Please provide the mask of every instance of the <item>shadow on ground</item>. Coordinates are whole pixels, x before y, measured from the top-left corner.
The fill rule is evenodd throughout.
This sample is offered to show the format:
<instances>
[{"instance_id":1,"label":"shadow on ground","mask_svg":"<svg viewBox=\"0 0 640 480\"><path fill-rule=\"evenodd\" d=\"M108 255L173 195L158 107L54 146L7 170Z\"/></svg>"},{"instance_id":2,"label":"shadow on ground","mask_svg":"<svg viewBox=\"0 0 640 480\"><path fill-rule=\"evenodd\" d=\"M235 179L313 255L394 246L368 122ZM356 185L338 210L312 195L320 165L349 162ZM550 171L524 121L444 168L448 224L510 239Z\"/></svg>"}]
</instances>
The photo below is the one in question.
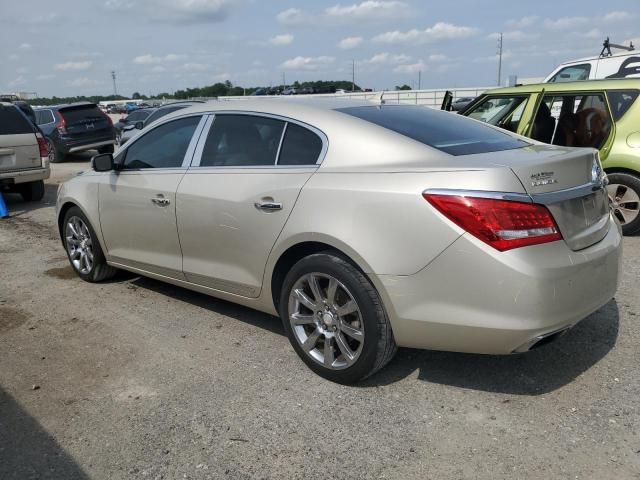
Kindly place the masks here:
<instances>
[{"instance_id":1,"label":"shadow on ground","mask_svg":"<svg viewBox=\"0 0 640 480\"><path fill-rule=\"evenodd\" d=\"M4 480L49 479L82 480L90 478L74 461L55 440L36 420L23 410L13 397L0 387L0 478Z\"/></svg>"},{"instance_id":2,"label":"shadow on ground","mask_svg":"<svg viewBox=\"0 0 640 480\"><path fill-rule=\"evenodd\" d=\"M617 303L613 300L554 342L524 354L504 356L479 355L408 349L400 349L394 360L380 372L361 383L359 387L372 387L392 384L405 378L418 370L418 379L424 382L455 386L461 388L483 391L519 395L541 395L563 387L601 360L614 346L618 335L619 315ZM277 334L285 335L280 319L226 301L143 277L139 277L130 282L138 287L148 289Z\"/></svg>"}]
</instances>

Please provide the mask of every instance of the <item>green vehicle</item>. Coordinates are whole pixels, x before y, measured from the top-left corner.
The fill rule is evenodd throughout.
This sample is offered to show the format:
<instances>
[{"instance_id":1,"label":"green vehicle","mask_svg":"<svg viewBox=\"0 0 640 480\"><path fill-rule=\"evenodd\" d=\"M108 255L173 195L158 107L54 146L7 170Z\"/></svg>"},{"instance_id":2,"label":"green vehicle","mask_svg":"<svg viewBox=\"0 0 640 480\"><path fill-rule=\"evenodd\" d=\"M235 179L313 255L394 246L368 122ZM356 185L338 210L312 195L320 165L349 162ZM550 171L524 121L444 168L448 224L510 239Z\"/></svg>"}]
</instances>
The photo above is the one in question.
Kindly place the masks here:
<instances>
[{"instance_id":1,"label":"green vehicle","mask_svg":"<svg viewBox=\"0 0 640 480\"><path fill-rule=\"evenodd\" d=\"M576 147L590 147L598 149L601 161L609 180L608 190L614 214L621 223L625 236L640 231L640 103L637 99L640 93L640 79L616 79L527 85L490 90L481 95L459 113L547 144Z\"/></svg>"}]
</instances>

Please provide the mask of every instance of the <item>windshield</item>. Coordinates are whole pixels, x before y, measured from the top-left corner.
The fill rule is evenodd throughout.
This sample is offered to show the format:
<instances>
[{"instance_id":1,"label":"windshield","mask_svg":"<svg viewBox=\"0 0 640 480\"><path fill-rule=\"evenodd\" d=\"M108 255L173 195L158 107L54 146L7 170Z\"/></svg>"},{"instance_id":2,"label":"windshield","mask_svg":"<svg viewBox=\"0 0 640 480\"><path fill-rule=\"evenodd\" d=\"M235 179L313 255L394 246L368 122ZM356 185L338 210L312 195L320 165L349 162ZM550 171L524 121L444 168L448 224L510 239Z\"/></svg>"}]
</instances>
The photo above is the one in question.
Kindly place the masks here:
<instances>
[{"instance_id":1,"label":"windshield","mask_svg":"<svg viewBox=\"0 0 640 480\"><path fill-rule=\"evenodd\" d=\"M444 112L424 107L393 105L386 106L370 106L342 108L339 111L370 122L406 136L412 139L452 155L464 155L514 149L526 146L528 143L492 128L470 120L453 113Z\"/></svg>"}]
</instances>

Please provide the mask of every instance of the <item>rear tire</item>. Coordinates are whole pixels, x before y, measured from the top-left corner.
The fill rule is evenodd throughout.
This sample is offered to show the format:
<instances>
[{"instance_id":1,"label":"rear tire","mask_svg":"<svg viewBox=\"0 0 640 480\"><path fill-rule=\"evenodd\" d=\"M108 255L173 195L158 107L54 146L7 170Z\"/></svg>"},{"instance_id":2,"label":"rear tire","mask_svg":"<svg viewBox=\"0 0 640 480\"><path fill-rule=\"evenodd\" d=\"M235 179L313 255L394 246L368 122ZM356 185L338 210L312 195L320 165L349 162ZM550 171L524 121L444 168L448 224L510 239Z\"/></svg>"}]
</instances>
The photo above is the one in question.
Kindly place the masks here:
<instances>
[{"instance_id":1,"label":"rear tire","mask_svg":"<svg viewBox=\"0 0 640 480\"><path fill-rule=\"evenodd\" d=\"M30 182L18 185L18 190L22 197L24 201L28 202L33 201L40 201L44 197L45 191L44 180Z\"/></svg>"},{"instance_id":2,"label":"rear tire","mask_svg":"<svg viewBox=\"0 0 640 480\"><path fill-rule=\"evenodd\" d=\"M68 258L73 269L80 278L91 283L100 282L111 278L117 273L117 269L108 265L94 230L85 215L78 207L74 206L66 212L62 229L63 241Z\"/></svg>"},{"instance_id":3,"label":"rear tire","mask_svg":"<svg viewBox=\"0 0 640 480\"><path fill-rule=\"evenodd\" d=\"M607 175L609 182L607 189L612 205L614 215L622 225L622 230L624 235L632 235L640 232L640 178L632 174L619 172L621 173L612 173Z\"/></svg>"},{"instance_id":4,"label":"rear tire","mask_svg":"<svg viewBox=\"0 0 640 480\"><path fill-rule=\"evenodd\" d=\"M390 324L377 291L361 271L337 252L328 251L307 256L296 263L287 274L284 281L279 306L285 330L294 349L311 370L329 380L339 383L348 384L360 381L381 369L392 359L397 350ZM301 299L300 292L307 297Z\"/></svg>"},{"instance_id":5,"label":"rear tire","mask_svg":"<svg viewBox=\"0 0 640 480\"><path fill-rule=\"evenodd\" d=\"M55 142L49 138L47 138L48 154L50 163L60 163L64 161L65 155L62 151L56 147Z\"/></svg>"}]
</instances>

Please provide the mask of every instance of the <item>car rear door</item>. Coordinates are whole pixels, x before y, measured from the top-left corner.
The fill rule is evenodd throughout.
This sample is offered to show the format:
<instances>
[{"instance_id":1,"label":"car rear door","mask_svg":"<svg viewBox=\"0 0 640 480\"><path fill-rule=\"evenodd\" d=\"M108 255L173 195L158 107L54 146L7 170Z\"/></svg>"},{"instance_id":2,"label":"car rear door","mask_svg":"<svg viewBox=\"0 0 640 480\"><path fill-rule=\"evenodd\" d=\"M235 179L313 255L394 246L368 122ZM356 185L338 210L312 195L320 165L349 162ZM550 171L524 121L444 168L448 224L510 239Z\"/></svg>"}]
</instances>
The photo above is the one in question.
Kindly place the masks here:
<instances>
[{"instance_id":1,"label":"car rear door","mask_svg":"<svg viewBox=\"0 0 640 480\"><path fill-rule=\"evenodd\" d=\"M285 119L256 115L234 114L218 114L209 120L210 127L202 136L194 158L194 164L184 176L177 193L177 221L183 253L183 271L188 281L222 291L247 297L256 297L260 294L264 271L269 254L288 218L303 186L315 171L327 145L324 135L313 129Z\"/></svg>"},{"instance_id":2,"label":"car rear door","mask_svg":"<svg viewBox=\"0 0 640 480\"><path fill-rule=\"evenodd\" d=\"M0 174L27 169L42 168L42 162L33 124L13 105L6 103L0 103Z\"/></svg>"},{"instance_id":3,"label":"car rear door","mask_svg":"<svg viewBox=\"0 0 640 480\"><path fill-rule=\"evenodd\" d=\"M182 278L182 255L176 225L176 190L187 169L195 148L196 141L204 124L203 115L192 115L168 121L154 127L123 149L116 157L116 162L121 166L119 170L106 173L99 186L99 201L100 223L110 261L149 272L175 278Z\"/></svg>"}]
</instances>

